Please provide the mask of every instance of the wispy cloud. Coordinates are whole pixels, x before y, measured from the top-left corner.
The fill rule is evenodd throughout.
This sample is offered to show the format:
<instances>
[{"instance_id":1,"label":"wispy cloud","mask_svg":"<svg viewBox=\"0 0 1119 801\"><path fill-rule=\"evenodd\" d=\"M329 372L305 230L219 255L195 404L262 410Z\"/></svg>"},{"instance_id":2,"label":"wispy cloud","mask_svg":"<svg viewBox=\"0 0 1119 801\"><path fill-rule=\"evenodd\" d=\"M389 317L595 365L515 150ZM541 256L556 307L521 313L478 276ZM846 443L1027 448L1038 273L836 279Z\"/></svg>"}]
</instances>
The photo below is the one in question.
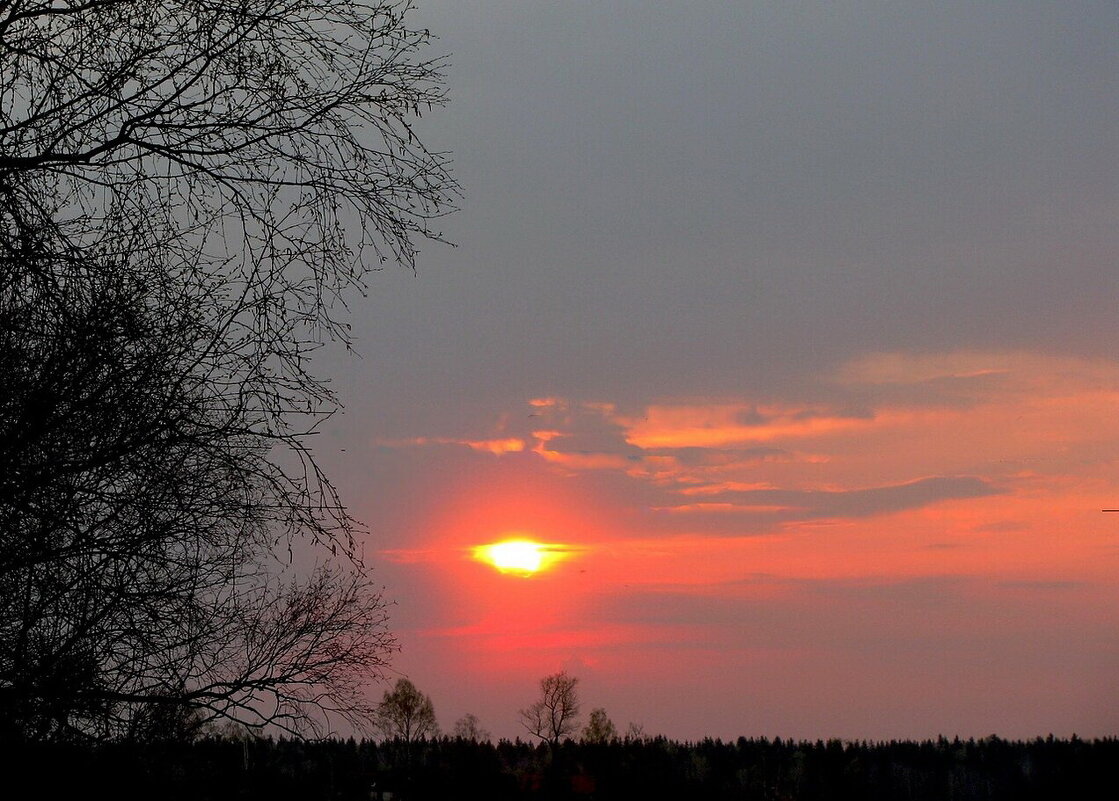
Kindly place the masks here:
<instances>
[{"instance_id":1,"label":"wispy cloud","mask_svg":"<svg viewBox=\"0 0 1119 801\"><path fill-rule=\"evenodd\" d=\"M525 450L525 440L513 437L486 439L476 439L441 437L415 437L407 439L386 439L377 441L379 445L393 447L454 446L468 448L474 451L496 455L511 453L518 453Z\"/></svg>"},{"instance_id":2,"label":"wispy cloud","mask_svg":"<svg viewBox=\"0 0 1119 801\"><path fill-rule=\"evenodd\" d=\"M920 354L875 353L848 362L800 391L800 397L659 400L638 406L551 396L531 399L526 407L495 410L496 423L453 437L422 436L388 443L396 447L455 447L501 459L538 459L545 470L610 491L612 504L628 511L636 527L664 535L674 531L723 536L746 536L829 520L858 520L916 512L946 504L978 504L995 497L1024 499L1101 484L1090 465L1110 465L1119 449L1119 423L1110 412L1119 402L1119 365L1020 352L963 352ZM965 526L977 535L1021 526L1022 512L1011 513L1005 501L998 515L989 503Z\"/></svg>"},{"instance_id":3,"label":"wispy cloud","mask_svg":"<svg viewBox=\"0 0 1119 801\"><path fill-rule=\"evenodd\" d=\"M874 423L870 412L849 413L820 406L798 406L786 407L745 403L690 404L677 405L650 405L641 416L618 418L624 428L627 441L643 449L720 448L802 439L843 431L858 430Z\"/></svg>"},{"instance_id":4,"label":"wispy cloud","mask_svg":"<svg viewBox=\"0 0 1119 801\"><path fill-rule=\"evenodd\" d=\"M734 485L707 487L721 499L713 502L680 504L676 510L707 511L721 507L725 511L771 511L805 519L828 517L856 518L924 507L945 500L975 498L998 494L999 490L983 479L975 477L927 477L903 484L846 490L733 489Z\"/></svg>"}]
</instances>

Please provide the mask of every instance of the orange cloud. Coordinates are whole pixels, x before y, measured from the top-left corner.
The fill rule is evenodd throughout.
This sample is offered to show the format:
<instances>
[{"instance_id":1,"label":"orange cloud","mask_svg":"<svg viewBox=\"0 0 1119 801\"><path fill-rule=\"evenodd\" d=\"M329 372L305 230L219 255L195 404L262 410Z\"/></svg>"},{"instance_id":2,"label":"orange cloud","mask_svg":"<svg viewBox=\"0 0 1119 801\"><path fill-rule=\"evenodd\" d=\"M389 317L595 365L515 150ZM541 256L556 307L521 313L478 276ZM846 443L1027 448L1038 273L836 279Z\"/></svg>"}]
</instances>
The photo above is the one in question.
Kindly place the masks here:
<instances>
[{"instance_id":1,"label":"orange cloud","mask_svg":"<svg viewBox=\"0 0 1119 801\"><path fill-rule=\"evenodd\" d=\"M402 440L384 440L382 444L396 447L411 446L415 447L448 445L465 447L475 451L498 455L521 452L525 449L525 443L522 439L516 438L484 439L466 439L442 437L418 437Z\"/></svg>"},{"instance_id":2,"label":"orange cloud","mask_svg":"<svg viewBox=\"0 0 1119 801\"><path fill-rule=\"evenodd\" d=\"M760 406L745 404L693 404L682 405L655 405L648 407L642 417L623 418L627 442L645 449L688 448L714 448L755 443L767 443L790 439L801 439L839 431L857 430L871 425L874 421L859 417L838 415L823 408Z\"/></svg>"},{"instance_id":3,"label":"orange cloud","mask_svg":"<svg viewBox=\"0 0 1119 801\"><path fill-rule=\"evenodd\" d=\"M770 513L794 511L796 507L766 504L738 504L726 502L702 502L660 507L654 507L654 511L663 511L671 513L707 512L727 513L734 512Z\"/></svg>"},{"instance_id":4,"label":"orange cloud","mask_svg":"<svg viewBox=\"0 0 1119 801\"><path fill-rule=\"evenodd\" d=\"M764 481L754 482L727 481L717 484L708 484L700 486L686 486L676 490L682 495L714 495L729 492L745 492L757 490L771 490L776 488L772 483Z\"/></svg>"}]
</instances>

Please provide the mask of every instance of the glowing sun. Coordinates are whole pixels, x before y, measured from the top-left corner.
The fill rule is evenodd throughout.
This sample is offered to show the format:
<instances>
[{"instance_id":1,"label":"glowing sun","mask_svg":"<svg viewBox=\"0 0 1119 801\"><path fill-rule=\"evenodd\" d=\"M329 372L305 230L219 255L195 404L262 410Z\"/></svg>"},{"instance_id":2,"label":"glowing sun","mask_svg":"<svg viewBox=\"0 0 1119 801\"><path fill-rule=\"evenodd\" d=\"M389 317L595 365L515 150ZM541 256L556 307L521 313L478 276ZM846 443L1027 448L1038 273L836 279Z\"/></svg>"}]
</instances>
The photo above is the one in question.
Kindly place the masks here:
<instances>
[{"instance_id":1,"label":"glowing sun","mask_svg":"<svg viewBox=\"0 0 1119 801\"><path fill-rule=\"evenodd\" d=\"M559 555L553 546L525 539L510 539L474 548L474 558L492 565L498 571L530 575L548 567Z\"/></svg>"}]
</instances>

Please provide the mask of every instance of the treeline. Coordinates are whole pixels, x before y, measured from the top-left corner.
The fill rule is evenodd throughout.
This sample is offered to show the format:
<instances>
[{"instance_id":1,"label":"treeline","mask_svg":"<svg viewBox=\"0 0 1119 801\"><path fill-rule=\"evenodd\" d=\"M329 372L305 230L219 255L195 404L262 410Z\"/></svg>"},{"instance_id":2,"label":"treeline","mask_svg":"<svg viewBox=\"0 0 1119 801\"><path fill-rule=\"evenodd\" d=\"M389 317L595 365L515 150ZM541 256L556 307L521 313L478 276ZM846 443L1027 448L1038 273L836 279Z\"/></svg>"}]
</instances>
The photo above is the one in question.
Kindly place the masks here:
<instances>
[{"instance_id":1,"label":"treeline","mask_svg":"<svg viewBox=\"0 0 1119 801\"><path fill-rule=\"evenodd\" d=\"M203 739L192 743L107 744L98 746L26 745L10 752L9 787L19 777L44 798L108 793L118 799L366 799L410 801L465 799L795 799L799 800L892 799L972 801L982 799L1111 799L1119 797L1119 739L1050 738L1010 742L1003 739L866 742L749 739L676 742L661 737L619 740L595 744L566 740L555 747L505 740L495 743L448 737L415 741L327 740L323 741Z\"/></svg>"}]
</instances>

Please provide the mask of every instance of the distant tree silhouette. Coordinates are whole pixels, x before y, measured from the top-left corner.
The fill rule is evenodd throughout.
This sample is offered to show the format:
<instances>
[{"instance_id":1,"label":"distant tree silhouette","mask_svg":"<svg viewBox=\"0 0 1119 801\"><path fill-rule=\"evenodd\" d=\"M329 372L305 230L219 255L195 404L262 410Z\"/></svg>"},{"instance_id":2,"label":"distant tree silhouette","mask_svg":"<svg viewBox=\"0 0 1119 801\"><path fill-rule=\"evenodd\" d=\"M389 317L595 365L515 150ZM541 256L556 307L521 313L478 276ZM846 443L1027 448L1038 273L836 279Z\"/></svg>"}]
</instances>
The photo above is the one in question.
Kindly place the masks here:
<instances>
[{"instance_id":1,"label":"distant tree silhouette","mask_svg":"<svg viewBox=\"0 0 1119 801\"><path fill-rule=\"evenodd\" d=\"M491 733L482 727L479 718L472 713L468 713L455 722L453 733L454 737L475 742L485 742L491 740Z\"/></svg>"},{"instance_id":2,"label":"distant tree silhouette","mask_svg":"<svg viewBox=\"0 0 1119 801\"><path fill-rule=\"evenodd\" d=\"M399 678L391 691L386 691L381 702L376 708L376 725L386 737L410 742L439 736L440 732L431 698L419 691L411 681L405 678Z\"/></svg>"},{"instance_id":3,"label":"distant tree silhouette","mask_svg":"<svg viewBox=\"0 0 1119 801\"><path fill-rule=\"evenodd\" d=\"M630 722L627 727L624 739L628 742L641 742L649 738L645 732L644 724L636 722Z\"/></svg>"},{"instance_id":4,"label":"distant tree silhouette","mask_svg":"<svg viewBox=\"0 0 1119 801\"><path fill-rule=\"evenodd\" d=\"M191 730L219 717L294 732L315 731L334 713L366 725L375 711L364 690L395 646L386 629L384 605L354 551L356 526L311 452L308 438L339 405L327 386L310 372L309 355L329 338L348 343L348 328L339 311L370 269L392 258L412 265L417 237L439 237L428 223L446 210L456 191L442 156L427 151L411 130L415 116L443 100L438 61L421 56L430 34L404 25L410 2L327 0L94 1L66 4L18 0L0 5L0 736L21 739L146 737Z\"/></svg>"},{"instance_id":5,"label":"distant tree silhouette","mask_svg":"<svg viewBox=\"0 0 1119 801\"><path fill-rule=\"evenodd\" d=\"M569 676L565 671L547 676L540 680L541 697L530 706L520 711L521 723L528 732L546 742L554 749L565 738L574 732L580 707L576 686L578 682L578 678Z\"/></svg>"},{"instance_id":6,"label":"distant tree silhouette","mask_svg":"<svg viewBox=\"0 0 1119 801\"><path fill-rule=\"evenodd\" d=\"M599 744L611 742L618 739L618 734L615 726L608 716L606 710L600 707L592 710L587 724L582 732L581 738L582 742Z\"/></svg>"}]
</instances>

